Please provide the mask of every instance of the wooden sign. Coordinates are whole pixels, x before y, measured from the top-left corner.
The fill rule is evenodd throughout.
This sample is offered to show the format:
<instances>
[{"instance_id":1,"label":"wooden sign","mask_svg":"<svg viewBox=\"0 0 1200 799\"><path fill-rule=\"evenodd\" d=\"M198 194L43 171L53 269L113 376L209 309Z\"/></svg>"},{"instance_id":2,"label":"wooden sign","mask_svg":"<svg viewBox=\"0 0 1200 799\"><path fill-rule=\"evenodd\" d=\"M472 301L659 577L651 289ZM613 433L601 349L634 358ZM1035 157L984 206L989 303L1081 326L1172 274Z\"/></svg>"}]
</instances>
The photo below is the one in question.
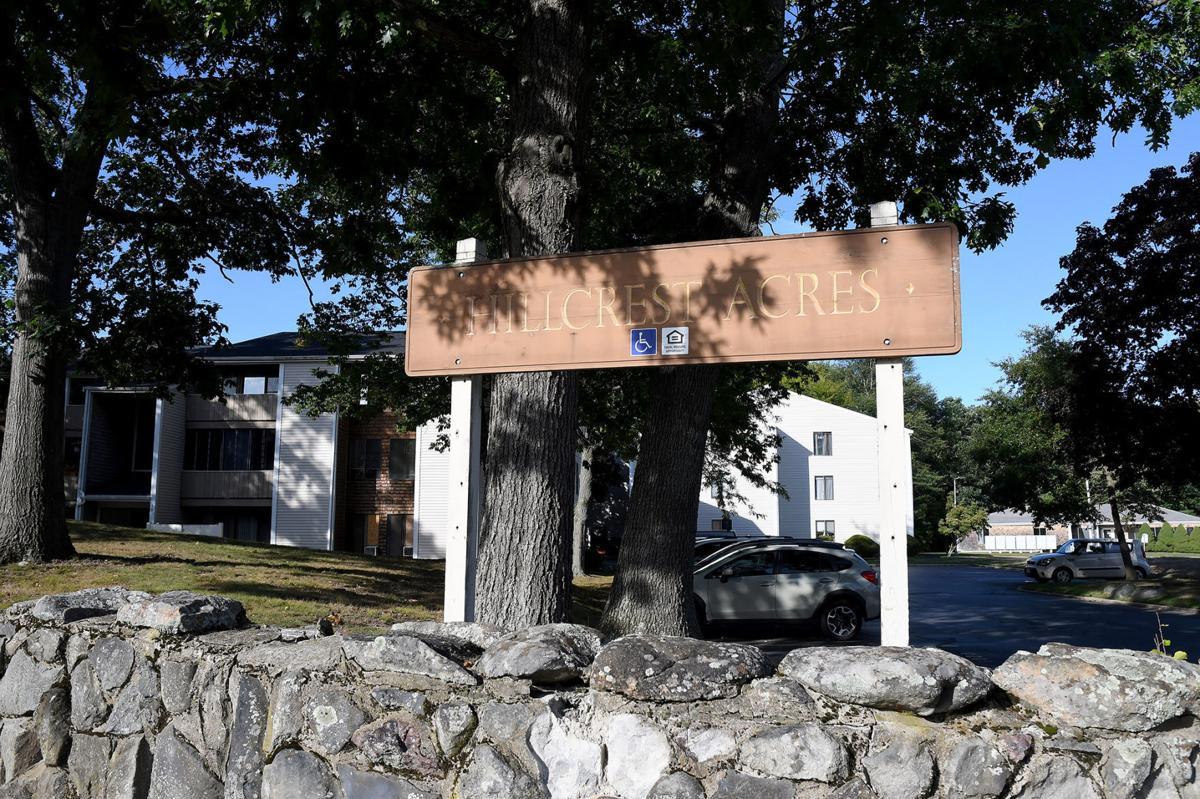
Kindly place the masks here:
<instances>
[{"instance_id":1,"label":"wooden sign","mask_svg":"<svg viewBox=\"0 0 1200 799\"><path fill-rule=\"evenodd\" d=\"M957 230L950 223L866 228L861 230L726 240L415 269L410 272L406 370L410 376L422 376L778 360L805 360L950 354L961 350L961 316Z\"/></svg>"}]
</instances>

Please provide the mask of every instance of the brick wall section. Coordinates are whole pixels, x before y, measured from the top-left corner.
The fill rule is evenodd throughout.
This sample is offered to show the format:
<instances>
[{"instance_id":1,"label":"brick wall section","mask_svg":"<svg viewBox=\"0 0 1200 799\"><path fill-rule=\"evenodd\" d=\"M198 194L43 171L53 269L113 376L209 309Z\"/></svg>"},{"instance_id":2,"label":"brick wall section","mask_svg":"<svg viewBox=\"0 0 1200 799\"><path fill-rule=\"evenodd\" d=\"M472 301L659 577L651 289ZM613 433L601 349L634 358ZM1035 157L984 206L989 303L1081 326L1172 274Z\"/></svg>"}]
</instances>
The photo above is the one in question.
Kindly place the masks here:
<instances>
[{"instance_id":1,"label":"brick wall section","mask_svg":"<svg viewBox=\"0 0 1200 799\"><path fill-rule=\"evenodd\" d=\"M387 515L392 514L412 514L414 507L414 481L407 480L392 482L389 475L390 440L404 438L415 439L415 432L400 432L397 416L389 412L383 412L367 420L350 422L341 440L345 443L339 447L339 473L344 475L344 500L343 546L349 546L350 540L351 520L354 514L373 514L379 517L379 545L385 552L387 547ZM359 438L381 440L379 477L374 480L357 480L352 477L349 457L351 442Z\"/></svg>"}]
</instances>

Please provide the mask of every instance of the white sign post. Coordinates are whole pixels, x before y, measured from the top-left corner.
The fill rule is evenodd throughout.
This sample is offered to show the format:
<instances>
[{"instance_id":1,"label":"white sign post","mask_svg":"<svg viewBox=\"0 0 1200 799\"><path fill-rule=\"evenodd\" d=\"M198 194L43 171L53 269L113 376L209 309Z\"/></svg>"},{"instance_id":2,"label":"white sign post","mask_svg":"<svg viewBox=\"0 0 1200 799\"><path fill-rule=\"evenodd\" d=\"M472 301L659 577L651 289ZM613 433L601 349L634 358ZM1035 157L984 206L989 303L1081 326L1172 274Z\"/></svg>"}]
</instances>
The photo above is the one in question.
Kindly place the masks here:
<instances>
[{"instance_id":1,"label":"white sign post","mask_svg":"<svg viewBox=\"0 0 1200 799\"><path fill-rule=\"evenodd\" d=\"M448 514L448 538L446 543L444 621L474 621L476 568L481 503L480 498L482 483L480 450L481 446L482 376L476 375L451 378L451 410L449 435ZM457 241L455 264L473 263L486 257L482 241L472 238Z\"/></svg>"},{"instance_id":2,"label":"white sign post","mask_svg":"<svg viewBox=\"0 0 1200 799\"><path fill-rule=\"evenodd\" d=\"M901 487L906 478L906 462L907 448L905 444L903 362L901 358L880 358L875 364L878 441L878 476L880 507L879 543L880 547L881 619L881 645L909 647L909 607L907 541L907 512L901 500ZM871 205L871 226L895 225L899 222L895 202L882 202Z\"/></svg>"}]
</instances>

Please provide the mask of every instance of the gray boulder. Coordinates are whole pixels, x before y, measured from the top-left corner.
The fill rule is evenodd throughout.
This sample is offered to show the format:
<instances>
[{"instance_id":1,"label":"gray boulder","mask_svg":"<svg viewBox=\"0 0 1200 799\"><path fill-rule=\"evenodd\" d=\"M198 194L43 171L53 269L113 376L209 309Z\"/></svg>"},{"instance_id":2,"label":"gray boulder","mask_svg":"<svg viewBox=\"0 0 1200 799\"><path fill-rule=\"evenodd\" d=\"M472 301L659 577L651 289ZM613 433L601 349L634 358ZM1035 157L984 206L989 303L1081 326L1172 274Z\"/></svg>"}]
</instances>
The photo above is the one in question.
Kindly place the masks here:
<instances>
[{"instance_id":1,"label":"gray boulder","mask_svg":"<svg viewBox=\"0 0 1200 799\"><path fill-rule=\"evenodd\" d=\"M62 686L57 686L44 693L33 716L33 723L42 759L48 766L57 767L64 765L67 758L67 753L70 742L70 697L68 689Z\"/></svg>"},{"instance_id":2,"label":"gray boulder","mask_svg":"<svg viewBox=\"0 0 1200 799\"><path fill-rule=\"evenodd\" d=\"M199 752L178 737L169 725L155 739L153 763L151 771L148 799L223 799L223 784L208 771Z\"/></svg>"},{"instance_id":3,"label":"gray boulder","mask_svg":"<svg viewBox=\"0 0 1200 799\"><path fill-rule=\"evenodd\" d=\"M33 723L28 719L8 719L0 727L0 764L6 779L15 779L41 760L39 745Z\"/></svg>"},{"instance_id":4,"label":"gray boulder","mask_svg":"<svg viewBox=\"0 0 1200 799\"><path fill-rule=\"evenodd\" d=\"M338 786L328 766L319 758L307 752L296 750L285 750L278 753L270 764L265 767L262 776L262 799L338 799Z\"/></svg>"},{"instance_id":5,"label":"gray boulder","mask_svg":"<svg viewBox=\"0 0 1200 799\"><path fill-rule=\"evenodd\" d=\"M360 770L348 765L341 765L337 772L343 799L437 799L437 794L432 790L421 787L401 778L377 772Z\"/></svg>"},{"instance_id":6,"label":"gray boulder","mask_svg":"<svg viewBox=\"0 0 1200 799\"><path fill-rule=\"evenodd\" d=\"M600 635L594 629L580 625L568 624L547 624L520 630L503 636L489 647L475 665L475 671L487 678L514 677L544 683L555 683L577 680L592 662L600 648Z\"/></svg>"},{"instance_id":7,"label":"gray boulder","mask_svg":"<svg viewBox=\"0 0 1200 799\"><path fill-rule=\"evenodd\" d=\"M738 772L728 772L720 780L711 799L796 799L795 787L792 783L782 780L755 777Z\"/></svg>"},{"instance_id":8,"label":"gray boulder","mask_svg":"<svg viewBox=\"0 0 1200 799\"><path fill-rule=\"evenodd\" d=\"M1004 792L1012 775L1012 768L1008 758L994 747L977 738L969 738L961 741L952 748L941 765L940 771L943 787L950 795L967 799L994 799Z\"/></svg>"},{"instance_id":9,"label":"gray boulder","mask_svg":"<svg viewBox=\"0 0 1200 799\"><path fill-rule=\"evenodd\" d=\"M447 637L460 639L482 650L486 649L505 635L505 630L495 626L471 622L408 621L393 624L390 630L406 635Z\"/></svg>"},{"instance_id":10,"label":"gray boulder","mask_svg":"<svg viewBox=\"0 0 1200 799\"><path fill-rule=\"evenodd\" d=\"M71 780L79 799L102 799L104 790L112 746L111 739L103 736L90 735L77 733L73 736L67 762Z\"/></svg>"},{"instance_id":11,"label":"gray boulder","mask_svg":"<svg viewBox=\"0 0 1200 799\"><path fill-rule=\"evenodd\" d=\"M477 679L458 662L443 653L454 649L453 642L442 641L429 639L403 635L386 635L370 639L354 637L343 640L343 649L347 657L366 671L383 671L422 676L458 685L477 685Z\"/></svg>"},{"instance_id":12,"label":"gray boulder","mask_svg":"<svg viewBox=\"0 0 1200 799\"><path fill-rule=\"evenodd\" d=\"M647 795L646 799L705 799L705 792L701 783L694 777L684 772L675 772L661 778L651 789Z\"/></svg>"},{"instance_id":13,"label":"gray boulder","mask_svg":"<svg viewBox=\"0 0 1200 799\"><path fill-rule=\"evenodd\" d=\"M769 729L753 736L742 746L741 763L751 769L770 776L796 780L810 780L828 783L840 782L850 775L849 755L842 741L818 724L802 724Z\"/></svg>"},{"instance_id":14,"label":"gray boulder","mask_svg":"<svg viewBox=\"0 0 1200 799\"><path fill-rule=\"evenodd\" d=\"M140 735L120 739L117 743L108 767L104 799L139 799L148 795L152 770L152 756L146 739Z\"/></svg>"},{"instance_id":15,"label":"gray boulder","mask_svg":"<svg viewBox=\"0 0 1200 799\"><path fill-rule=\"evenodd\" d=\"M1024 773L1023 778L1010 796L1014 799L1100 799L1100 794L1077 762L1066 756L1034 758Z\"/></svg>"},{"instance_id":16,"label":"gray boulder","mask_svg":"<svg viewBox=\"0 0 1200 799\"><path fill-rule=\"evenodd\" d=\"M263 670L274 676L287 671L309 671L319 673L329 673L338 669L342 660L342 636L335 635L323 637L303 639L295 642L275 641L262 644L242 651L238 656L238 662L245 666Z\"/></svg>"},{"instance_id":17,"label":"gray boulder","mask_svg":"<svg viewBox=\"0 0 1200 799\"><path fill-rule=\"evenodd\" d=\"M263 761L263 741L266 729L268 708L266 690L257 678L235 670L231 675L229 685L229 694L232 717L228 753L224 770L225 799L259 799Z\"/></svg>"},{"instance_id":18,"label":"gray boulder","mask_svg":"<svg viewBox=\"0 0 1200 799\"><path fill-rule=\"evenodd\" d=\"M477 715L470 705L459 703L441 705L433 714L432 721L438 744L444 756L452 759L466 746L477 726Z\"/></svg>"},{"instance_id":19,"label":"gray boulder","mask_svg":"<svg viewBox=\"0 0 1200 799\"><path fill-rule=\"evenodd\" d=\"M100 639L92 648L89 655L100 686L106 691L115 691L123 686L131 674L136 654L131 644L123 639L115 637Z\"/></svg>"},{"instance_id":20,"label":"gray boulder","mask_svg":"<svg viewBox=\"0 0 1200 799\"><path fill-rule=\"evenodd\" d=\"M85 589L70 593L45 596L37 600L29 611L32 616L40 621L58 624L68 623L88 618L115 614L132 599L143 600L150 597L146 593L133 591L120 587Z\"/></svg>"},{"instance_id":21,"label":"gray boulder","mask_svg":"<svg viewBox=\"0 0 1200 799\"><path fill-rule=\"evenodd\" d=\"M168 713L177 714L185 712L191 706L191 684L196 671L196 662L169 659L160 662L160 688L161 700Z\"/></svg>"},{"instance_id":22,"label":"gray boulder","mask_svg":"<svg viewBox=\"0 0 1200 799\"><path fill-rule=\"evenodd\" d=\"M418 691L409 691L387 686L378 686L371 689L371 696L380 707L386 710L404 710L419 716L429 716L431 704L426 694Z\"/></svg>"},{"instance_id":23,"label":"gray boulder","mask_svg":"<svg viewBox=\"0 0 1200 799\"><path fill-rule=\"evenodd\" d=\"M643 799L658 780L669 770L672 759L672 748L665 734L654 724L638 715L624 713L611 716L605 725L604 740L607 750L606 776L609 783L626 799Z\"/></svg>"},{"instance_id":24,"label":"gray boulder","mask_svg":"<svg viewBox=\"0 0 1200 799\"><path fill-rule=\"evenodd\" d=\"M272 752L297 742L305 723L305 702L304 693L308 680L304 673L287 673L275 680L272 687L269 708L270 723L264 747L265 751Z\"/></svg>"},{"instance_id":25,"label":"gray boulder","mask_svg":"<svg viewBox=\"0 0 1200 799\"><path fill-rule=\"evenodd\" d=\"M853 646L849 647L818 647L794 650L785 657L778 667L779 674L796 680L810 690L840 701L876 709L909 711L921 715L954 711L984 699L992 686L987 670L956 655L937 649Z\"/></svg>"},{"instance_id":26,"label":"gray boulder","mask_svg":"<svg viewBox=\"0 0 1200 799\"><path fill-rule=\"evenodd\" d=\"M63 667L38 663L22 650L15 653L8 664L0 680L0 716L20 716L32 714L36 708L43 694L52 687L65 679L65 671Z\"/></svg>"},{"instance_id":27,"label":"gray boulder","mask_svg":"<svg viewBox=\"0 0 1200 799\"><path fill-rule=\"evenodd\" d=\"M85 658L76 665L70 674L70 689L71 693L70 712L72 726L80 730L92 730L106 719L109 708L90 659Z\"/></svg>"},{"instance_id":28,"label":"gray boulder","mask_svg":"<svg viewBox=\"0 0 1200 799\"><path fill-rule=\"evenodd\" d=\"M995 684L1041 714L1066 725L1134 732L1147 731L1175 718L1200 711L1200 666L1154 654L1128 650L1094 649L1052 643L1042 646L1036 654L1017 652L994 671L993 678Z\"/></svg>"},{"instance_id":29,"label":"gray boulder","mask_svg":"<svg viewBox=\"0 0 1200 799\"><path fill-rule=\"evenodd\" d=\"M477 797L491 799L543 799L545 793L529 774L506 759L500 752L488 745L481 745L474 750L470 764L459 777L457 795L464 797Z\"/></svg>"},{"instance_id":30,"label":"gray boulder","mask_svg":"<svg viewBox=\"0 0 1200 799\"><path fill-rule=\"evenodd\" d=\"M241 603L235 600L215 595L202 595L187 591L171 591L155 596L131 596L128 602L117 610L117 619L120 623L135 627L154 629L167 634L199 633L240 628L246 623L245 611Z\"/></svg>"},{"instance_id":31,"label":"gray boulder","mask_svg":"<svg viewBox=\"0 0 1200 799\"><path fill-rule=\"evenodd\" d=\"M536 759L538 772L542 783L546 786L552 799L574 799L581 796L597 796L603 778L604 764L604 750L598 743L586 739L572 731L553 713L548 712L539 715L530 728L528 735L529 745Z\"/></svg>"},{"instance_id":32,"label":"gray boulder","mask_svg":"<svg viewBox=\"0 0 1200 799\"><path fill-rule=\"evenodd\" d=\"M106 720L98 731L118 735L130 735L145 731L151 734L159 728L163 713L159 692L158 673L150 663L143 658L139 658L133 676L118 695Z\"/></svg>"},{"instance_id":33,"label":"gray boulder","mask_svg":"<svg viewBox=\"0 0 1200 799\"><path fill-rule=\"evenodd\" d=\"M935 768L933 757L923 743L908 737L901 736L893 739L887 745L868 755L863 762L871 787L881 799L921 799L929 795L934 788Z\"/></svg>"},{"instance_id":34,"label":"gray boulder","mask_svg":"<svg viewBox=\"0 0 1200 799\"><path fill-rule=\"evenodd\" d=\"M1132 799L1140 795L1141 789L1149 777L1153 762L1153 749L1146 741L1134 738L1128 738L1114 741L1105 753L1100 763L1099 774L1105 796L1111 799Z\"/></svg>"},{"instance_id":35,"label":"gray boulder","mask_svg":"<svg viewBox=\"0 0 1200 799\"><path fill-rule=\"evenodd\" d=\"M742 685L770 672L765 657L756 647L739 644L705 641L684 637L632 635L616 639L602 647L589 670L588 678L592 687L621 694L638 700L666 702L684 702L735 696Z\"/></svg>"},{"instance_id":36,"label":"gray boulder","mask_svg":"<svg viewBox=\"0 0 1200 799\"><path fill-rule=\"evenodd\" d=\"M356 705L346 690L334 687L324 687L313 690L309 695L305 707L306 726L315 741L317 749L329 756L335 754L344 748L355 731L365 723L366 717L362 710Z\"/></svg>"}]
</instances>

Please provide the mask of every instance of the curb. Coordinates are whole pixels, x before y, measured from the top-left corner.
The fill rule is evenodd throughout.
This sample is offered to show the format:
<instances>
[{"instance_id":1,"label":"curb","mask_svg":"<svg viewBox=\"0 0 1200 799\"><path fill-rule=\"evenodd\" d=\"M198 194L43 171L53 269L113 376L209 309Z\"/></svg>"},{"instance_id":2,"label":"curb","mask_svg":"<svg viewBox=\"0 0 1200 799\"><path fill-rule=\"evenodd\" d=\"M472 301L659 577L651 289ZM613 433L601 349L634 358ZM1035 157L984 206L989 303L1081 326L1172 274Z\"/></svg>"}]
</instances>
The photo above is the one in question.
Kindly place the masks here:
<instances>
[{"instance_id":1,"label":"curb","mask_svg":"<svg viewBox=\"0 0 1200 799\"><path fill-rule=\"evenodd\" d=\"M1180 607L1151 603L1121 600L1106 598L1052 593L1028 589L1022 584L1016 586L1016 590L1029 594L1090 602L1095 603L1139 608L1161 612L1165 611L1187 615L1200 615L1200 609Z\"/></svg>"}]
</instances>

